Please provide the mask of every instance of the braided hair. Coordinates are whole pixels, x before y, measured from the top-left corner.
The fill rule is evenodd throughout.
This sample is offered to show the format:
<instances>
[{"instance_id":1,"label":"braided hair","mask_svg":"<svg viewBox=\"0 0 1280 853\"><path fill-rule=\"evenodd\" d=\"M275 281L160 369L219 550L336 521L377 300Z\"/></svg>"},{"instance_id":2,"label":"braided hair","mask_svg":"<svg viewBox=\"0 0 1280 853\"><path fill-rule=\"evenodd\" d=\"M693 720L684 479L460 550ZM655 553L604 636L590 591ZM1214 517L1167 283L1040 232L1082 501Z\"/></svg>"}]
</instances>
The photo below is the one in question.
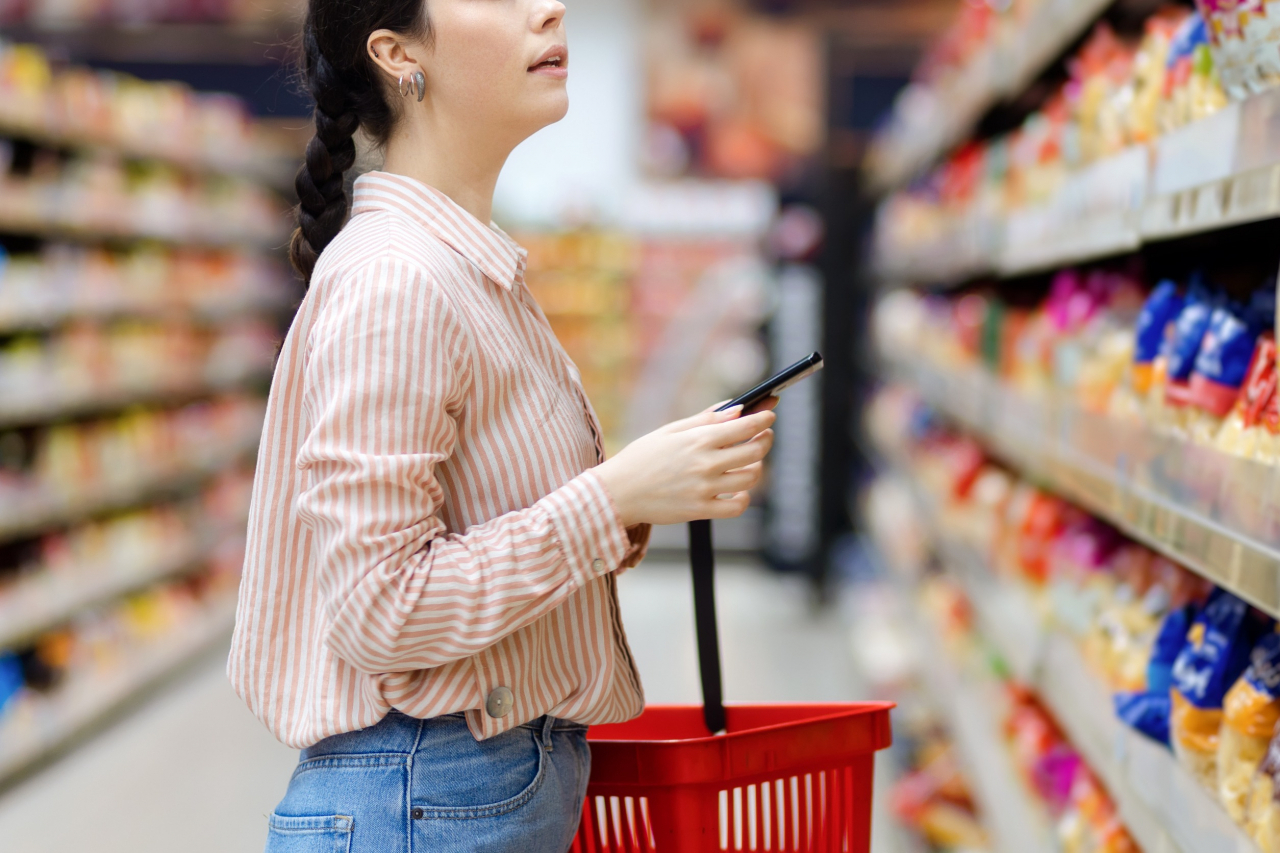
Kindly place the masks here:
<instances>
[{"instance_id":1,"label":"braided hair","mask_svg":"<svg viewBox=\"0 0 1280 853\"><path fill-rule=\"evenodd\" d=\"M290 254L293 264L308 285L319 256L344 226L349 210L344 174L353 167L357 155L353 136L361 127L376 145L386 144L398 114L389 99L389 93L367 51L368 36L376 30L387 29L407 37L429 39L431 31L424 0L310 0L302 37L302 74L305 87L315 102L315 135L306 148L305 159L295 181L299 204L297 210L298 226L291 239Z\"/></svg>"}]
</instances>

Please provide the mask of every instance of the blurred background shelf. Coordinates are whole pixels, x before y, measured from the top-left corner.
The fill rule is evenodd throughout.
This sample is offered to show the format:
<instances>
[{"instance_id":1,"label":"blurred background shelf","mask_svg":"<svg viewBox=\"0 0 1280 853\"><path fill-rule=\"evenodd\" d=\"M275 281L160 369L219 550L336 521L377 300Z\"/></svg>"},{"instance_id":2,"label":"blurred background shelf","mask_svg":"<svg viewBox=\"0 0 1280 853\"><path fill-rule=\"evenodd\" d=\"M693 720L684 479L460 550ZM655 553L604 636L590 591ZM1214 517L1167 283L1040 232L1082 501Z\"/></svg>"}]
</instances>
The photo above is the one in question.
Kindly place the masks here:
<instances>
[{"instance_id":1,"label":"blurred background shelf","mask_svg":"<svg viewBox=\"0 0 1280 853\"><path fill-rule=\"evenodd\" d=\"M903 608L912 616L911 633L921 652L929 656L932 663L928 687L929 701L944 720L955 741L968 777L973 783L977 804L992 835L994 853L1037 853L1054 849L1049 817L1042 803L1037 801L1018 772L1004 736L1005 721L1001 717L1000 685L978 668L958 666L943 639L915 605L909 603ZM919 591L909 590L902 594L909 599Z\"/></svg>"},{"instance_id":2,"label":"blurred background shelf","mask_svg":"<svg viewBox=\"0 0 1280 853\"><path fill-rule=\"evenodd\" d=\"M0 608L0 648L13 648L43 632L56 627L78 613L168 580L193 573L205 565L216 546L231 539L230 531L208 531L202 539L149 564L89 566L72 577L33 578L8 592Z\"/></svg>"},{"instance_id":3,"label":"blurred background shelf","mask_svg":"<svg viewBox=\"0 0 1280 853\"><path fill-rule=\"evenodd\" d=\"M271 372L268 366L260 366L213 380L191 384L155 383L151 388L144 385L126 389L76 389L71 393L57 392L35 395L14 395L13 402L0 409L0 429L26 425L87 418L140 406L172 408L247 388L262 388L269 383ZM45 387L56 389L55 383Z\"/></svg>"},{"instance_id":4,"label":"blurred background shelf","mask_svg":"<svg viewBox=\"0 0 1280 853\"><path fill-rule=\"evenodd\" d=\"M81 519L158 502L186 495L207 482L219 471L256 453L260 433L256 430L250 434L240 436L220 446L207 448L173 470L150 473L131 472L127 477L117 474L116 481L94 485L87 484L75 494L54 495L39 493L24 497L8 494L2 499L5 510L0 526L0 540L11 539L32 534Z\"/></svg>"},{"instance_id":5,"label":"blurred background shelf","mask_svg":"<svg viewBox=\"0 0 1280 853\"><path fill-rule=\"evenodd\" d=\"M1046 487L1083 505L1134 537L1273 615L1280 614L1280 539L1277 535L1279 489L1271 466L1156 433L1151 429L1085 413L1068 404L1023 399L980 371L949 373L918 361L898 361L893 370L933 405L977 436L992 452Z\"/></svg>"},{"instance_id":6,"label":"blurred background shelf","mask_svg":"<svg viewBox=\"0 0 1280 853\"><path fill-rule=\"evenodd\" d=\"M226 642L234 624L235 596L229 595L211 604L160 639L155 639L126 654L103 671L64 686L51 698L38 703L39 707L17 708L0 723L0 788L11 785L82 738L193 662L214 646Z\"/></svg>"},{"instance_id":7,"label":"blurred background shelf","mask_svg":"<svg viewBox=\"0 0 1280 853\"><path fill-rule=\"evenodd\" d=\"M1016 682L1033 690L1044 702L1115 799L1126 826L1144 853L1208 853L1215 850L1248 853L1259 849L1231 819L1221 805L1203 789L1175 759L1171 751L1124 726L1113 712L1111 692L1087 664L1076 641L1059 626L1046 625L1045 607L1016 579L1000 575L980 552L947 529L940 506L906 461L891 448L883 449L893 471L911 486L911 494L931 548L937 552L947 573L958 581L974 611L978 632L990 643ZM944 695L958 709L971 686L947 681ZM944 641L929 641L930 648L942 648Z\"/></svg>"}]
</instances>

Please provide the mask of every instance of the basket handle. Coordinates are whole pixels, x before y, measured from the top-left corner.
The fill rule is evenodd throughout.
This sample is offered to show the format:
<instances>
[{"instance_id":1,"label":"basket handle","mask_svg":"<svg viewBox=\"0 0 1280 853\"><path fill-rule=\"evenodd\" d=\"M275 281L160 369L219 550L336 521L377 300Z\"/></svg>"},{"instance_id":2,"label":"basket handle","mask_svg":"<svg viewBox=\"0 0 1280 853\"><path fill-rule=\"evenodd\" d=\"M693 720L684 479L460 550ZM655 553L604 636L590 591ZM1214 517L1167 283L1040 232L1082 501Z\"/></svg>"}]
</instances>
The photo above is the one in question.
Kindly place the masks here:
<instances>
[{"instance_id":1,"label":"basket handle","mask_svg":"<svg viewBox=\"0 0 1280 853\"><path fill-rule=\"evenodd\" d=\"M714 588L714 557L711 520L689 521L689 544L693 583L695 621L700 673L704 704L704 719L709 731L714 734L725 730L725 711L723 703L721 670Z\"/></svg>"}]
</instances>

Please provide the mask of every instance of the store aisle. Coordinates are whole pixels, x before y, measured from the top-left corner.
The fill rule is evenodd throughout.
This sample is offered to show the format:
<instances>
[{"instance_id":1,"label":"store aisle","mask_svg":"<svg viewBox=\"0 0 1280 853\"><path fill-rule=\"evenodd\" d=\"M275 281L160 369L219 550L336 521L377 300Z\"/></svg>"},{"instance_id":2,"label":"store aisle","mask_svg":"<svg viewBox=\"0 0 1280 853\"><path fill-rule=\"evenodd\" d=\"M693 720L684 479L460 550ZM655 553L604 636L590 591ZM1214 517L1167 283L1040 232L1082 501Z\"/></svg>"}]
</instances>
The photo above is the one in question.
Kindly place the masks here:
<instances>
[{"instance_id":1,"label":"store aisle","mask_svg":"<svg viewBox=\"0 0 1280 853\"><path fill-rule=\"evenodd\" d=\"M148 706L33 780L0 798L0 848L17 853L63 853L84 850L105 853L225 853L260 850L265 834L265 816L281 796L296 754L275 742L234 696L223 675L223 659L219 653ZM726 690L732 700L838 700L861 695L849 651L848 634L835 613L814 617L803 581L774 577L758 565L726 562L718 575ZM620 586L626 624L651 702L698 702L699 692L688 569L684 564L651 561L621 577Z\"/></svg>"}]
</instances>

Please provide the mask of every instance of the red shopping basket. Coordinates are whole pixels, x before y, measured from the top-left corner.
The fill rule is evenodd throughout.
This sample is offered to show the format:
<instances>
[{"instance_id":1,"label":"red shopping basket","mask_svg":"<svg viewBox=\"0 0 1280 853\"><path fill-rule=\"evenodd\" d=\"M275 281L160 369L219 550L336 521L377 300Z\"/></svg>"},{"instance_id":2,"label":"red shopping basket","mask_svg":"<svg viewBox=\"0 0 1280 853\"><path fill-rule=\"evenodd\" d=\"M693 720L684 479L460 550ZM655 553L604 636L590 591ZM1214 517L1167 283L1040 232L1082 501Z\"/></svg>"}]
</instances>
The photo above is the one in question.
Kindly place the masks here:
<instances>
[{"instance_id":1,"label":"red shopping basket","mask_svg":"<svg viewBox=\"0 0 1280 853\"><path fill-rule=\"evenodd\" d=\"M591 728L592 773L580 826L571 853L710 853L714 851L793 851L797 853L865 853L869 852L874 753L891 745L890 703L774 704L722 704L714 605L713 564L709 522L696 522L690 525L696 616L705 706L650 707L635 721Z\"/></svg>"}]
</instances>

